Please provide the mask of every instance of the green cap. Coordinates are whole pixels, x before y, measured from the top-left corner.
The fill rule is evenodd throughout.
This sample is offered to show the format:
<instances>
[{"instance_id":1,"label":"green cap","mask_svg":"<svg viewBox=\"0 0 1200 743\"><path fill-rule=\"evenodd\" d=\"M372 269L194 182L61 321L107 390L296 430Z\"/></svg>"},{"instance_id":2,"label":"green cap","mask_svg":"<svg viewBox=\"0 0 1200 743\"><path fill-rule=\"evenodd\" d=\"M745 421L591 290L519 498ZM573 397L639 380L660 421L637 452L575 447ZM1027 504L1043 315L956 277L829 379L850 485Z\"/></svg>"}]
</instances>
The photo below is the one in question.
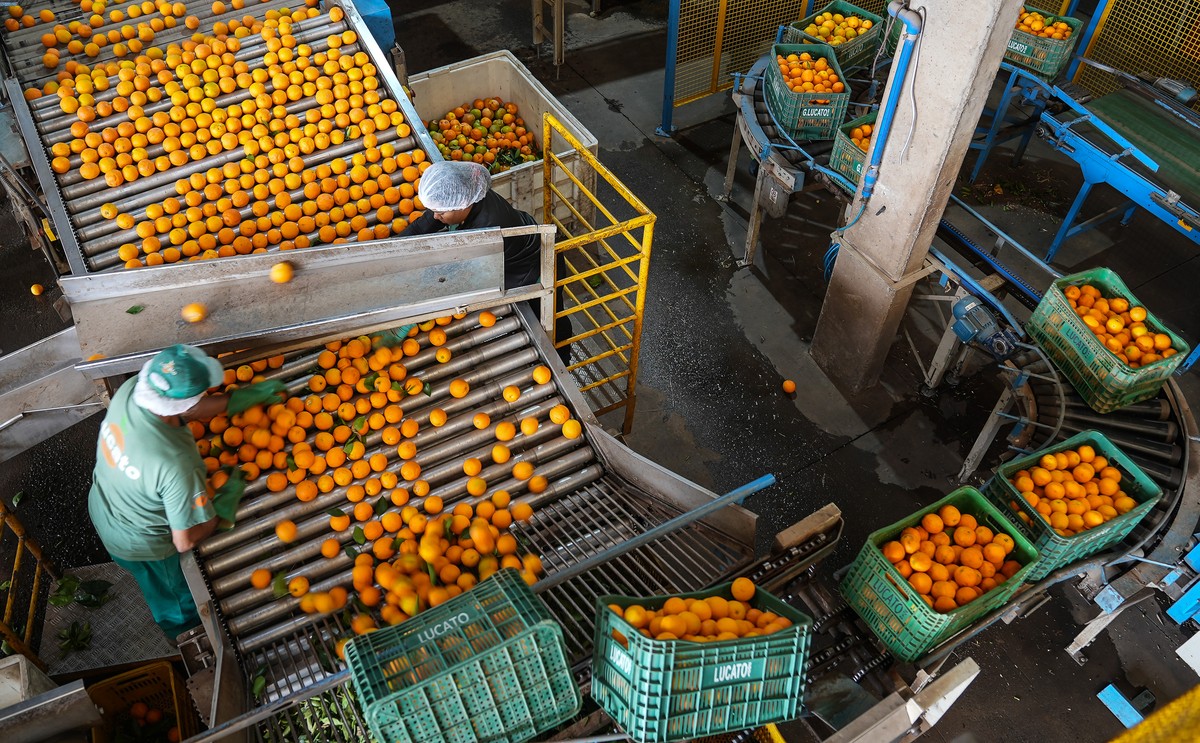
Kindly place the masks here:
<instances>
[{"instance_id":1,"label":"green cap","mask_svg":"<svg viewBox=\"0 0 1200 743\"><path fill-rule=\"evenodd\" d=\"M171 400L184 400L200 396L208 389L223 383L224 372L221 364L196 347L177 344L162 351L150 360L142 370L143 378L157 394Z\"/></svg>"}]
</instances>

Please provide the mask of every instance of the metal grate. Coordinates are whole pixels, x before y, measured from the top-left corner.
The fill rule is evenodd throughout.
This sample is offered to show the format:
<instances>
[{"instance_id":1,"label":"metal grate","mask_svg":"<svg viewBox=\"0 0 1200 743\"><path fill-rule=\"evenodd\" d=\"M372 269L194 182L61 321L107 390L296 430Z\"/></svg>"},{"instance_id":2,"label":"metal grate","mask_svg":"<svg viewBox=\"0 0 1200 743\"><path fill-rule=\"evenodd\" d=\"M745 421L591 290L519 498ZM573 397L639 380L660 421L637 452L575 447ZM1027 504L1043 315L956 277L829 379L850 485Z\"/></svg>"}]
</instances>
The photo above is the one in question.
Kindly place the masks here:
<instances>
[{"instance_id":1,"label":"metal grate","mask_svg":"<svg viewBox=\"0 0 1200 743\"><path fill-rule=\"evenodd\" d=\"M267 702L300 692L340 670L342 664L335 654L334 642L349 633L336 618L323 618L296 632L279 642L256 652L246 659L246 669L251 680L260 672L269 682L258 702ZM370 739L350 684L344 685L302 702L268 719L258 729L259 739L265 743L288 741L322 740L331 743L355 743Z\"/></svg>"},{"instance_id":2,"label":"metal grate","mask_svg":"<svg viewBox=\"0 0 1200 743\"><path fill-rule=\"evenodd\" d=\"M573 665L585 662L591 658L597 597L607 594L646 596L698 590L747 563L753 556L751 548L736 543L704 524L695 524L674 532L659 541L605 563L576 578L540 594L564 629L565 639ZM531 524L518 530L519 538L541 557L550 575L606 550L678 515L679 511L609 474L594 483L539 509Z\"/></svg>"},{"instance_id":3,"label":"metal grate","mask_svg":"<svg viewBox=\"0 0 1200 743\"><path fill-rule=\"evenodd\" d=\"M674 105L678 106L733 87L732 73L746 71L773 42L778 26L799 19L803 14L806 4L803 0L699 0L680 0L675 72Z\"/></svg>"},{"instance_id":4,"label":"metal grate","mask_svg":"<svg viewBox=\"0 0 1200 743\"><path fill-rule=\"evenodd\" d=\"M1200 80L1200 4L1192 0L1113 0L1102 17L1095 36L1084 53L1085 57L1133 74L1148 73L1152 76L1180 79L1192 84ZM1074 79L1097 98L1121 87L1112 75L1086 65L1081 65ZM1200 112L1200 102L1192 104L1192 109Z\"/></svg>"}]
</instances>

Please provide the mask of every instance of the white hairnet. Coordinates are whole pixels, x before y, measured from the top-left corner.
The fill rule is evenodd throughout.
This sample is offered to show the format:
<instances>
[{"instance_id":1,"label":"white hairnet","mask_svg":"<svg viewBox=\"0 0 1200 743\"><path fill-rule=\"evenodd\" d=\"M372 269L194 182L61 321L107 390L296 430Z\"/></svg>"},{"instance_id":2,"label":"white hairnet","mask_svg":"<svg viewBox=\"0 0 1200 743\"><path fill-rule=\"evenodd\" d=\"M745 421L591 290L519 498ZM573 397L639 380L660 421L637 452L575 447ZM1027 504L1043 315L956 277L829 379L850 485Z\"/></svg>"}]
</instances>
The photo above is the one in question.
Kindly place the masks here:
<instances>
[{"instance_id":1,"label":"white hairnet","mask_svg":"<svg viewBox=\"0 0 1200 743\"><path fill-rule=\"evenodd\" d=\"M482 200L486 195L490 187L490 175L485 167L477 163L456 161L443 161L432 164L421 176L419 186L419 195L422 203L426 209L434 211L451 211L467 208Z\"/></svg>"}]
</instances>

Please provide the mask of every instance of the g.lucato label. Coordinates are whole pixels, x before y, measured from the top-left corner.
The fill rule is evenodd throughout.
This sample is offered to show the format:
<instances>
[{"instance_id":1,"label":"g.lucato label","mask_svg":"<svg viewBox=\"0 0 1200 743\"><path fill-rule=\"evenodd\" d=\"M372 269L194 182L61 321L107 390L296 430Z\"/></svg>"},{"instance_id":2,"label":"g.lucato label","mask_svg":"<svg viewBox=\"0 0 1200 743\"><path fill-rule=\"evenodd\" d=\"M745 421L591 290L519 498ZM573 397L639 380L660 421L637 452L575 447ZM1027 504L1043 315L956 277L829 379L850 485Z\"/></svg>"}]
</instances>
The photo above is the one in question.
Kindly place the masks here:
<instances>
[{"instance_id":1,"label":"g.lucato label","mask_svg":"<svg viewBox=\"0 0 1200 743\"><path fill-rule=\"evenodd\" d=\"M715 686L760 679L765 673L765 659L759 658L751 660L717 664L706 670L705 686Z\"/></svg>"}]
</instances>

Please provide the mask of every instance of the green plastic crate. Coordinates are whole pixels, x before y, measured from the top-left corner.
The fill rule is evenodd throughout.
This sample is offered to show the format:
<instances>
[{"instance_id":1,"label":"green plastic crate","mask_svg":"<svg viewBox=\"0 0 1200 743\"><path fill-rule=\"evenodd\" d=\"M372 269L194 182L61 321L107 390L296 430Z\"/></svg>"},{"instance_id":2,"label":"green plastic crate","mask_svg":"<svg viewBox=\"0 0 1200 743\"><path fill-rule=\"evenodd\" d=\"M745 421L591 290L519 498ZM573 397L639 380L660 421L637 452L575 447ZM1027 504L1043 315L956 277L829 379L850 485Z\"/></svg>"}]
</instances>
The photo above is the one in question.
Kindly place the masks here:
<instances>
[{"instance_id":1,"label":"green plastic crate","mask_svg":"<svg viewBox=\"0 0 1200 743\"><path fill-rule=\"evenodd\" d=\"M975 488L964 487L954 491L936 503L871 534L839 587L843 597L896 658L912 662L982 617L1006 603L1022 584L1039 559L1037 550L1019 529ZM1015 545L1010 557L1023 565L1011 578L987 593L961 607L943 614L931 609L882 553L882 545L897 538L902 530L919 524L924 515L935 512L945 505L954 505L963 513L975 516L980 525L1011 535Z\"/></svg>"},{"instance_id":2,"label":"green plastic crate","mask_svg":"<svg viewBox=\"0 0 1200 743\"><path fill-rule=\"evenodd\" d=\"M837 53L839 63L846 69L868 65L872 62L882 40L883 18L843 0L835 0L802 20L790 24L785 31L784 42L790 44L807 43L828 44L823 38L805 33L804 29L811 24L815 17L826 12L839 13L846 17L852 15L872 21L872 27L866 32L842 44L833 46Z\"/></svg>"},{"instance_id":3,"label":"green plastic crate","mask_svg":"<svg viewBox=\"0 0 1200 743\"><path fill-rule=\"evenodd\" d=\"M1041 37L1015 28L1008 42L1005 54L1006 60L1035 73L1044 79L1051 80L1056 77L1071 57L1083 22L1068 16L1046 15L1048 22L1062 21L1071 28L1071 38L1059 40Z\"/></svg>"},{"instance_id":4,"label":"green plastic crate","mask_svg":"<svg viewBox=\"0 0 1200 743\"><path fill-rule=\"evenodd\" d=\"M1161 489L1126 455L1100 432L1089 429L1046 449L1002 465L984 487L986 496L1008 516L1022 534L1035 544L1041 558L1026 578L1031 581L1038 580L1061 567L1094 554L1124 538L1154 506L1161 496ZM1098 526L1068 537L1059 536L1038 512L1029 508L1030 522L1026 523L1019 515L1021 509L1012 503L1022 504L1019 493L1009 480L1016 472L1034 466L1043 455L1073 449L1084 444L1090 445L1122 473L1122 490L1140 504L1134 509Z\"/></svg>"},{"instance_id":5,"label":"green plastic crate","mask_svg":"<svg viewBox=\"0 0 1200 743\"><path fill-rule=\"evenodd\" d=\"M769 635L716 642L662 641L647 638L607 607L613 603L624 608L636 604L652 610L660 608L670 596L644 598L605 596L598 598L591 694L630 738L641 743L674 741L743 730L800 716L812 619L759 588L750 603L755 608L788 618L793 626ZM712 589L678 596L686 599L719 596L732 599L729 583ZM615 638L614 631L626 638L628 648Z\"/></svg>"},{"instance_id":6,"label":"green plastic crate","mask_svg":"<svg viewBox=\"0 0 1200 743\"><path fill-rule=\"evenodd\" d=\"M1028 334L1046 353L1089 406L1099 413L1108 413L1134 403L1155 397L1165 382L1187 357L1190 350L1188 345L1147 310L1146 325L1154 331L1168 334L1177 353L1170 357L1136 369L1123 362L1107 348L1073 311L1064 293L1065 287L1092 284L1107 298L1120 297L1129 301L1131 306L1143 306L1115 273L1107 268L1097 268L1061 278L1050 286L1026 326Z\"/></svg>"},{"instance_id":7,"label":"green plastic crate","mask_svg":"<svg viewBox=\"0 0 1200 743\"><path fill-rule=\"evenodd\" d=\"M849 122L843 126L839 127L835 136L835 142L829 161L831 169L844 176L854 184L860 182L866 165L867 153L854 144L849 133L855 128L864 124L874 124L877 117L877 112L872 112Z\"/></svg>"},{"instance_id":8,"label":"green plastic crate","mask_svg":"<svg viewBox=\"0 0 1200 743\"><path fill-rule=\"evenodd\" d=\"M519 743L576 716L583 702L571 674L560 626L551 618L547 609L513 569L503 569L465 593L401 623L356 638L345 646L346 659L370 728L379 742L402 743L427 741L465 743L480 741Z\"/></svg>"},{"instance_id":9,"label":"green plastic crate","mask_svg":"<svg viewBox=\"0 0 1200 743\"><path fill-rule=\"evenodd\" d=\"M807 52L815 58L825 57L833 70L845 87L843 93L795 93L789 89L773 58L768 65L766 77L766 98L768 105L776 120L793 138L805 140L828 139L832 137L837 126L844 120L851 93L850 85L839 65L833 48L823 44L780 44L773 47L772 54L785 56Z\"/></svg>"}]
</instances>

